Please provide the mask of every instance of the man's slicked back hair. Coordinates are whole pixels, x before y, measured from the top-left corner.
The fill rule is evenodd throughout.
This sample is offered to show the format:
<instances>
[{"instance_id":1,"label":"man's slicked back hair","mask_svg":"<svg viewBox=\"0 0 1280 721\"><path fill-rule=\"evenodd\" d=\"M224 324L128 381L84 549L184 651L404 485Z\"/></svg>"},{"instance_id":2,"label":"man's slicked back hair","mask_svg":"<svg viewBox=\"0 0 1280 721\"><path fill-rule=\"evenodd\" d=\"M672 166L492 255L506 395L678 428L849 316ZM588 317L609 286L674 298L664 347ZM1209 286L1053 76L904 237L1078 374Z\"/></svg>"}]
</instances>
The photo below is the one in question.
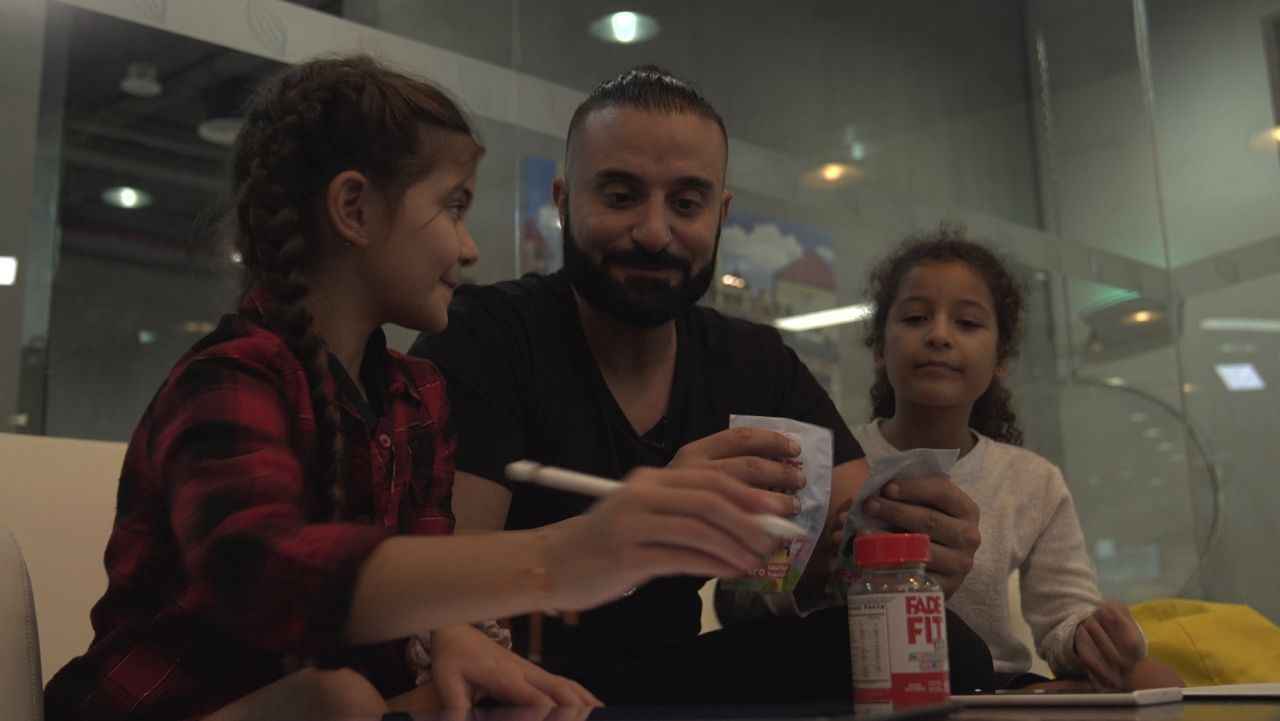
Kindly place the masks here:
<instances>
[{"instance_id":1,"label":"man's slicked back hair","mask_svg":"<svg viewBox=\"0 0 1280 721\"><path fill-rule=\"evenodd\" d=\"M616 77L597 86L574 112L569 125L566 141L567 155L572 147L572 138L590 114L598 110L616 107L628 107L655 113L692 115L715 121L725 142L727 159L727 133L722 118L712 105L691 85L668 71L655 65L643 65L631 69Z\"/></svg>"}]
</instances>

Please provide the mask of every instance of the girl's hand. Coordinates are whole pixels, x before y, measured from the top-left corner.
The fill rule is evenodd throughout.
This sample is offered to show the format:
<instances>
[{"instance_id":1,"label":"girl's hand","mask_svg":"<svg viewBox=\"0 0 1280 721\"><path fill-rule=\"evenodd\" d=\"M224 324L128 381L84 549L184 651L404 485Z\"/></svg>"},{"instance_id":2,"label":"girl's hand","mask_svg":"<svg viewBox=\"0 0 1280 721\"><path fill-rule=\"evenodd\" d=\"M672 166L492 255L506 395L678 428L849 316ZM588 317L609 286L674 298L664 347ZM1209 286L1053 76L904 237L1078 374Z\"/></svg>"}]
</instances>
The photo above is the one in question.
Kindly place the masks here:
<instances>
[{"instance_id":1,"label":"girl's hand","mask_svg":"<svg viewBox=\"0 0 1280 721\"><path fill-rule=\"evenodd\" d=\"M547 543L545 565L549 609L580 610L604 603L653 578L672 575L736 576L757 567L762 559L782 542L763 531L751 514L794 515L794 498L752 488L722 473L704 469L671 470L646 468L629 473L622 488L593 506L586 514L542 529Z\"/></svg>"},{"instance_id":2,"label":"girl's hand","mask_svg":"<svg viewBox=\"0 0 1280 721\"><path fill-rule=\"evenodd\" d=\"M576 682L549 672L504 648L475 627L462 625L433 631L431 644L433 680L444 708L465 709L486 697L504 704L526 707L549 707L553 706L592 707L603 706L602 702Z\"/></svg>"},{"instance_id":3,"label":"girl's hand","mask_svg":"<svg viewBox=\"0 0 1280 721\"><path fill-rule=\"evenodd\" d=\"M1139 662L1146 657L1146 642L1141 630L1124 603L1108 601L1099 606L1093 613L1078 624L1075 631L1075 651L1093 682L1101 687L1121 689L1130 687L1130 678Z\"/></svg>"},{"instance_id":4,"label":"girl's hand","mask_svg":"<svg viewBox=\"0 0 1280 721\"><path fill-rule=\"evenodd\" d=\"M889 481L880 494L867 500L863 508L867 515L905 532L927 534L930 538L931 560L926 568L942 588L946 597L950 597L961 585L973 567L975 554L981 543L981 534L979 529L980 509L968 495L947 477ZM860 536L877 533L874 529L859 529Z\"/></svg>"}]
</instances>

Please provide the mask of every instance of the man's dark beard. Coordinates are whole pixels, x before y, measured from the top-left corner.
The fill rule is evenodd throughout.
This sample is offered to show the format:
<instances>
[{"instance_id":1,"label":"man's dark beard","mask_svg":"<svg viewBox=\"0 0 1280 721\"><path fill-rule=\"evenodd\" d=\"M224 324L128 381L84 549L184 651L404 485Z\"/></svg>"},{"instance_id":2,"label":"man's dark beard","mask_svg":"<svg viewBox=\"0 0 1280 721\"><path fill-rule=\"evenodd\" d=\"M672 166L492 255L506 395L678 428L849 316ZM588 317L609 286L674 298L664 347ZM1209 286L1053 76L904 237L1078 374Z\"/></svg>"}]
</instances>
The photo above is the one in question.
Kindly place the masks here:
<instances>
[{"instance_id":1,"label":"man's dark beard","mask_svg":"<svg viewBox=\"0 0 1280 721\"><path fill-rule=\"evenodd\" d=\"M598 267L582 250L574 238L566 209L562 231L563 241L564 271L575 290L589 303L625 324L641 328L652 328L674 319L678 314L694 305L707 291L713 279L720 233L717 227L714 252L706 267L692 275L690 262L664 251L650 253L638 247L625 251L605 252ZM613 264L648 269L676 268L684 272L681 281L673 286L663 278L629 277L621 283L609 275L608 268Z\"/></svg>"}]
</instances>

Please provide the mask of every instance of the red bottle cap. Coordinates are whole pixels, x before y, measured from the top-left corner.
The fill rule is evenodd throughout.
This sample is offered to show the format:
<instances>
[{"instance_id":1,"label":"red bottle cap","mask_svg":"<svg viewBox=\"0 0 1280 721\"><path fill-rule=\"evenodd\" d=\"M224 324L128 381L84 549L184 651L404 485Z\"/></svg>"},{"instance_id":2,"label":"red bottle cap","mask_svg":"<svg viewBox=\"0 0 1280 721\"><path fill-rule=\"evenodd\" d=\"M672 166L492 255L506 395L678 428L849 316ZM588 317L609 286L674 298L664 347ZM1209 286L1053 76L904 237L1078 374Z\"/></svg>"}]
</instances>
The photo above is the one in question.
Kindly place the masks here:
<instances>
[{"instance_id":1,"label":"red bottle cap","mask_svg":"<svg viewBox=\"0 0 1280 721\"><path fill-rule=\"evenodd\" d=\"M881 534L855 538L854 556L856 565L865 568L887 568L912 563L927 563L931 558L929 537L925 534L910 533L906 534Z\"/></svg>"}]
</instances>

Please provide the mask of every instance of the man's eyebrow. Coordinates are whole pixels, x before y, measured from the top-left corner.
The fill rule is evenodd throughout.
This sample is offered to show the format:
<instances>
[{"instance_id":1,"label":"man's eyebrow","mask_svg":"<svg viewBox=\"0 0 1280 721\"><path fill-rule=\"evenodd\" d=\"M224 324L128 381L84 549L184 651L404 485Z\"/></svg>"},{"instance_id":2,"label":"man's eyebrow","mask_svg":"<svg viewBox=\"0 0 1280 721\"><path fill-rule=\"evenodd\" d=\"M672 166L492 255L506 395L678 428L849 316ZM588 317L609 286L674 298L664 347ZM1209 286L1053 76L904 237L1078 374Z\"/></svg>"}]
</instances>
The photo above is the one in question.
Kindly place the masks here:
<instances>
[{"instance_id":1,"label":"man's eyebrow","mask_svg":"<svg viewBox=\"0 0 1280 721\"><path fill-rule=\"evenodd\" d=\"M594 177L596 184L606 184L612 182L618 182L636 185L644 184L642 178L633 172L621 169L606 168L595 172ZM689 188L707 192L715 191L715 183L706 177L695 175L686 175L676 179L671 183L672 187L684 189Z\"/></svg>"},{"instance_id":2,"label":"man's eyebrow","mask_svg":"<svg viewBox=\"0 0 1280 721\"><path fill-rule=\"evenodd\" d=\"M626 170L606 168L596 172L594 175L595 180L599 183L617 182L632 183L639 183L640 179L638 175Z\"/></svg>"}]
</instances>

